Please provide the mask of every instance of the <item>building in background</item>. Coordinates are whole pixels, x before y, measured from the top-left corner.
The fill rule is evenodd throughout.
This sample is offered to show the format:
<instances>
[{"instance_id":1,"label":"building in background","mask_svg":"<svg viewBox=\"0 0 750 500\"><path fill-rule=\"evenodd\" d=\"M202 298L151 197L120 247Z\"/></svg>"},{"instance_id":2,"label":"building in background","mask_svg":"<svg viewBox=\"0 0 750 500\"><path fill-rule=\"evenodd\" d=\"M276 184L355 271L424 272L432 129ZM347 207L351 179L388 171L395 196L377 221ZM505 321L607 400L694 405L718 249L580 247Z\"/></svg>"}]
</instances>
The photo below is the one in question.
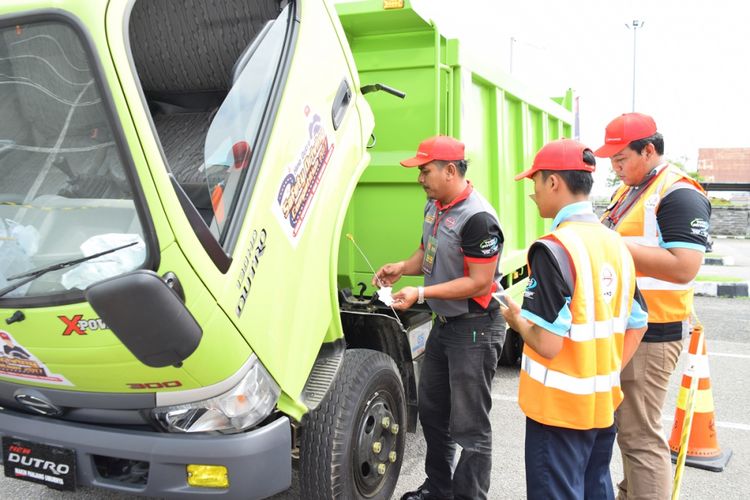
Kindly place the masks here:
<instances>
[{"instance_id":1,"label":"building in background","mask_svg":"<svg viewBox=\"0 0 750 500\"><path fill-rule=\"evenodd\" d=\"M750 183L750 148L700 148L698 156L698 173L706 182L727 183Z\"/></svg>"},{"instance_id":2,"label":"building in background","mask_svg":"<svg viewBox=\"0 0 750 500\"><path fill-rule=\"evenodd\" d=\"M750 203L750 148L699 148L697 167L701 182L708 183L709 187L713 182L715 189L709 188L709 194L711 198L719 198L746 206ZM722 184L736 184L737 191L728 186L718 187Z\"/></svg>"}]
</instances>

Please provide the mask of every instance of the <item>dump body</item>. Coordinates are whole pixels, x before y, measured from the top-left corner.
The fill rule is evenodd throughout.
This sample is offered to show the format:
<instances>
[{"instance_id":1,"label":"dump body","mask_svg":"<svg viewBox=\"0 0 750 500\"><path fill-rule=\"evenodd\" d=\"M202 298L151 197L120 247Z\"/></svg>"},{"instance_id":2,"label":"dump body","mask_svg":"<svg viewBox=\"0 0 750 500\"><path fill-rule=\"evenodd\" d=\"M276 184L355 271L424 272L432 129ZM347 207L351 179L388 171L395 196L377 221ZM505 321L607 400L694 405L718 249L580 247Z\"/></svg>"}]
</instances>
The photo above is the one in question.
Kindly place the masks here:
<instances>
[{"instance_id":1,"label":"dump body","mask_svg":"<svg viewBox=\"0 0 750 500\"><path fill-rule=\"evenodd\" d=\"M403 101L383 92L365 95L375 115L374 145L369 149L372 159L359 182L346 219L345 230L354 234L373 265L400 260L412 254L419 245L425 199L422 188L416 181L418 171L399 166L400 160L413 156L420 141L435 134L453 135L465 142L469 165L467 177L497 210L505 240L500 266L505 285L517 297L524 283L525 249L549 226L538 215L536 205L527 196L534 191L531 183L515 182L512 177L530 165L536 151L548 141L572 135L571 91L558 100L541 97L498 68L492 53L473 54L465 51L460 40L446 38L436 26L406 4L403 9L382 10L380 0L337 4L338 11L354 56L362 85L381 82L408 94ZM349 248L339 258L339 284L354 286L359 282L370 283L372 273L362 257ZM417 284L422 278L404 278L404 284Z\"/></svg>"}]
</instances>

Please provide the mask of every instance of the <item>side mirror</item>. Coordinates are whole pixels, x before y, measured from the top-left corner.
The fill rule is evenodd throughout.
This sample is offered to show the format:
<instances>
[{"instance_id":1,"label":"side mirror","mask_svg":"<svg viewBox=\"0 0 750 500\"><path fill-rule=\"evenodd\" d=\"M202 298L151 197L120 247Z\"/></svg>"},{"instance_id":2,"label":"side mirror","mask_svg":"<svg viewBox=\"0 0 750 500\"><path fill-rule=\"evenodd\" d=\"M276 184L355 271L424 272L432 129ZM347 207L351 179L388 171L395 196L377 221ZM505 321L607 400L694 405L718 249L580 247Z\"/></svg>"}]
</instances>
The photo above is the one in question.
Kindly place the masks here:
<instances>
[{"instance_id":1,"label":"side mirror","mask_svg":"<svg viewBox=\"0 0 750 500\"><path fill-rule=\"evenodd\" d=\"M137 359L147 366L160 367L179 365L195 351L202 337L202 329L186 307L176 292L153 271L139 270L95 283L85 290L85 297L100 317Z\"/></svg>"}]
</instances>

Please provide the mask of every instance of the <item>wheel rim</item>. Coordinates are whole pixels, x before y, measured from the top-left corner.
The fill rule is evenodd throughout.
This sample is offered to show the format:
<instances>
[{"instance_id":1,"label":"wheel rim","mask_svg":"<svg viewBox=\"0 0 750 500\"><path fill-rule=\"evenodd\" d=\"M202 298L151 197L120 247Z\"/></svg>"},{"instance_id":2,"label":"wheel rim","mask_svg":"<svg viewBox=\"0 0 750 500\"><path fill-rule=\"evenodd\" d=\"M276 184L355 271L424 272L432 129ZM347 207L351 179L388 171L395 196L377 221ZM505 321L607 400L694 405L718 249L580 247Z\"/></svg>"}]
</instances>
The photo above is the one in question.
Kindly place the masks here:
<instances>
[{"instance_id":1,"label":"wheel rim","mask_svg":"<svg viewBox=\"0 0 750 500\"><path fill-rule=\"evenodd\" d=\"M364 409L361 413L356 427L356 447L353 457L353 475L356 486L362 496L369 497L377 493L388 477L393 467L400 461L401 457L397 455L399 442L403 431L396 415L397 407L395 399L390 392L381 390L373 394L366 404Z\"/></svg>"}]
</instances>

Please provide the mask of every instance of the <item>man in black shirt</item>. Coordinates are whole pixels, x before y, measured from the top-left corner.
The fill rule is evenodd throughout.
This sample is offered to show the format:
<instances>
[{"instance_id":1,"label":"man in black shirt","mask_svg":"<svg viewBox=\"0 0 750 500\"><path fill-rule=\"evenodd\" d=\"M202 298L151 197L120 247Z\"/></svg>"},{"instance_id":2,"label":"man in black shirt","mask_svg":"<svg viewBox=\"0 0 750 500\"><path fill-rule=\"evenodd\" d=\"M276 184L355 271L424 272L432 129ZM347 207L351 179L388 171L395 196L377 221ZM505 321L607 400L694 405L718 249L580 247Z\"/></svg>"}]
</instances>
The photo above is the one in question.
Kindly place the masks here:
<instances>
[{"instance_id":1,"label":"man in black shirt","mask_svg":"<svg viewBox=\"0 0 750 500\"><path fill-rule=\"evenodd\" d=\"M707 244L711 207L702 187L679 169L663 160L664 141L652 117L639 113L627 113L613 120L606 128L605 144L594 153L598 156L610 158L613 169L622 181L601 221L624 236L638 274L637 282L648 306L648 329L632 361L623 371L621 379L625 399L617 411L618 442L623 456L624 478L618 486L618 499L663 499L669 497L671 489L671 463L670 452L662 427L662 409L670 376L674 370L682 348L683 338L690 332L693 292L692 282L699 270Z\"/></svg>"},{"instance_id":2,"label":"man in black shirt","mask_svg":"<svg viewBox=\"0 0 750 500\"><path fill-rule=\"evenodd\" d=\"M646 329L647 315L636 286L634 265L622 239L617 233L601 226L588 199L596 162L591 150L575 140L559 139L544 146L536 155L532 167L516 177L517 181L529 177L534 183L534 200L542 217L552 219L551 232L532 244L528 252L529 280L521 307L509 298L503 314L510 327L519 332L524 341L519 384L519 405L526 416L525 454L527 495L529 500L592 498L606 500L614 499L610 469L610 462L615 435L614 412L624 397L618 383L621 368L628 363Z\"/></svg>"},{"instance_id":3,"label":"man in black shirt","mask_svg":"<svg viewBox=\"0 0 750 500\"><path fill-rule=\"evenodd\" d=\"M403 288L393 296L395 308L404 310L416 303L427 302L436 317L426 345L418 392L419 414L427 446L425 464L426 480L420 488L404 495L401 500L454 499L486 499L490 483L492 433L489 415L492 402L490 389L504 335L504 325L497 302L492 300L492 293L498 289L498 261L502 249L503 235L494 209L473 187L465 177L464 144L450 137L438 136L421 142L416 157L401 162L403 166L420 168L419 180L429 199L425 207L422 238L419 248L406 260L384 265L376 274L372 284L389 287L403 275L424 275L424 286ZM462 450L454 472L453 465L457 443Z\"/></svg>"}]
</instances>

